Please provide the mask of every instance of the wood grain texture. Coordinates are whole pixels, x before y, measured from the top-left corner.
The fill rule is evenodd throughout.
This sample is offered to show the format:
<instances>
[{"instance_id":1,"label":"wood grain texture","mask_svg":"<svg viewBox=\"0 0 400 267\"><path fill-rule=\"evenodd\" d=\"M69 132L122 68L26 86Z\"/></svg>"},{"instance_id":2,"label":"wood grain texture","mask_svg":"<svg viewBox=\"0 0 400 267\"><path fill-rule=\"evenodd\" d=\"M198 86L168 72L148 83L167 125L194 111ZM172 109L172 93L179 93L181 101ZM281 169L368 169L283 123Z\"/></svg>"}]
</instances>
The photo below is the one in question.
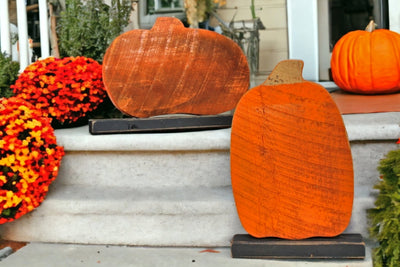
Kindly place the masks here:
<instances>
[{"instance_id":1,"label":"wood grain texture","mask_svg":"<svg viewBox=\"0 0 400 267\"><path fill-rule=\"evenodd\" d=\"M329 237L338 235L344 231L350 221L353 199L353 170L351 152L344 124L338 109L327 91L319 85L287 73L292 67L301 76L302 62L289 60L279 63L265 84L249 90L239 102L233 118L231 140L231 175L233 192L238 212L242 225L249 234L255 237L276 237L288 239L302 239L317 236ZM291 77L288 84L282 83L281 78L285 76Z\"/></svg>"},{"instance_id":2,"label":"wood grain texture","mask_svg":"<svg viewBox=\"0 0 400 267\"><path fill-rule=\"evenodd\" d=\"M249 70L246 58L239 46L229 39L215 32L199 29L185 28L177 18L158 18L152 30L133 30L123 34L115 39L106 52L103 63L103 77L106 89L114 105L123 112L135 117L148 117L158 115L182 113L201 115L213 115L234 109L239 100L248 89L249 83Z\"/></svg>"},{"instance_id":3,"label":"wood grain texture","mask_svg":"<svg viewBox=\"0 0 400 267\"><path fill-rule=\"evenodd\" d=\"M358 94L348 93L342 90L337 90L339 91L332 92L331 95L337 105L339 109L342 114L352 114L369 113L392 112L400 112L400 93L389 94L375 95L364 95Z\"/></svg>"}]
</instances>

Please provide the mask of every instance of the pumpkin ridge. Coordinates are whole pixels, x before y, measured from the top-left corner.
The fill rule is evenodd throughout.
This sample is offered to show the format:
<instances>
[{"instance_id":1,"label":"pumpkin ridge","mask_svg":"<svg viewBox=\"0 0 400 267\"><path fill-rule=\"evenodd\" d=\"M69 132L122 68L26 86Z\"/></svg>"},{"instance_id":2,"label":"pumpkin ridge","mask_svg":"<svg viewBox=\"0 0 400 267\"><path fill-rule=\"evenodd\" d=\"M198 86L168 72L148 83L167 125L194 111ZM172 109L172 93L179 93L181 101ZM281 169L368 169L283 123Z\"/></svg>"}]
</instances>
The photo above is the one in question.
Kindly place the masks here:
<instances>
[{"instance_id":1,"label":"pumpkin ridge","mask_svg":"<svg viewBox=\"0 0 400 267\"><path fill-rule=\"evenodd\" d=\"M392 45L392 51L395 57L395 58L397 65L397 69L400 70L400 59L399 52L396 48L397 45L400 41L399 35L396 36L398 37L389 38L390 41ZM397 72L397 84L396 82L397 87L400 87L400 72ZM399 42L396 42L395 38L399 39L397 41Z\"/></svg>"},{"instance_id":2,"label":"pumpkin ridge","mask_svg":"<svg viewBox=\"0 0 400 267\"><path fill-rule=\"evenodd\" d=\"M371 88L375 88L374 77L373 64L374 66L373 57L373 52L371 51L374 51L374 37L377 35L373 33L375 32L371 32L369 40L369 44L370 50L368 54L369 54L370 60L370 66L369 64L370 70L371 84Z\"/></svg>"},{"instance_id":3,"label":"pumpkin ridge","mask_svg":"<svg viewBox=\"0 0 400 267\"><path fill-rule=\"evenodd\" d=\"M339 65L340 58L339 57L339 52L334 51L336 50L340 50L341 49L341 45L340 41L338 42L337 42L332 52L331 62L332 76L336 84L340 87L341 87L344 82L341 76L334 70L338 70L340 68L336 65Z\"/></svg>"},{"instance_id":4,"label":"pumpkin ridge","mask_svg":"<svg viewBox=\"0 0 400 267\"><path fill-rule=\"evenodd\" d=\"M376 34L364 31L362 31L358 37L357 42L353 49L357 54L354 59L355 63L353 78L355 82L355 89L359 92L364 92L370 88L373 88L373 79L374 67L372 63L373 58L372 51L373 51L372 46L372 38ZM361 79L359 78L360 74L362 75L363 72L368 73ZM364 69L361 68L366 65L368 67ZM357 47L361 47L364 49L357 49ZM363 71L360 73L358 70L360 69ZM367 58L365 55L363 54L367 54Z\"/></svg>"},{"instance_id":5,"label":"pumpkin ridge","mask_svg":"<svg viewBox=\"0 0 400 267\"><path fill-rule=\"evenodd\" d=\"M344 61L347 62L346 75L346 84L347 84L346 88L350 88L353 87L358 88L358 85L354 78L357 74L355 71L356 67L356 55L358 51L353 49L354 47L358 42L361 37L361 35L356 35L355 33L353 37L350 33L351 39L349 36L349 38L351 42L343 42L346 44L345 49L345 50L349 55L349 60L347 60L342 58L342 60L346 60Z\"/></svg>"}]
</instances>

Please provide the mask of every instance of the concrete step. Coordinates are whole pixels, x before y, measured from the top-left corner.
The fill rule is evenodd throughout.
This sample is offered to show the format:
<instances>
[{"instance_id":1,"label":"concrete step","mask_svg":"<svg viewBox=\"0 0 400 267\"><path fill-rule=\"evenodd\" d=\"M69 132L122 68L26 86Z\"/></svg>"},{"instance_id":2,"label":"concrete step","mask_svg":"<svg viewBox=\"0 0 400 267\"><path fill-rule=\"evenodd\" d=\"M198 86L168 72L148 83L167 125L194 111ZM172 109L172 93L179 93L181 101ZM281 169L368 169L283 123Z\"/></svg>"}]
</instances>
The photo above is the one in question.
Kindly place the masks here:
<instances>
[{"instance_id":1,"label":"concrete step","mask_svg":"<svg viewBox=\"0 0 400 267\"><path fill-rule=\"evenodd\" d=\"M58 143L65 147L66 155L62 163L59 176L50 188L49 196L38 209L14 222L1 225L0 234L3 238L19 241L55 242L64 243L99 244L154 246L228 246L234 234L244 233L236 212L230 185L230 165L229 160L230 138L230 129L179 133L150 134L109 135L91 136L86 127L58 130L56 132ZM379 161L389 151L398 147L395 143L400 135L399 113L381 113L379 114L367 114L345 115L344 118L352 150L355 174L355 197L351 222L346 232L360 233L368 239L366 209L373 207L375 191L372 186L380 180L376 167Z\"/></svg>"},{"instance_id":2,"label":"concrete step","mask_svg":"<svg viewBox=\"0 0 400 267\"><path fill-rule=\"evenodd\" d=\"M208 250L202 247L190 248L160 248L121 246L87 245L65 244L31 243L1 261L0 265L6 267L27 266L27 262L30 267L56 266L59 267L82 266L90 267L93 266L111 266L126 267L130 266L151 267L167 267L171 266L176 267L198 266L205 267L215 266L222 267L237 267L241 266L252 267L352 267L373 267L369 251L370 247L366 249L367 254L365 260L271 260L249 259L237 259L231 258L230 249L225 247L219 247Z\"/></svg>"},{"instance_id":3,"label":"concrete step","mask_svg":"<svg viewBox=\"0 0 400 267\"><path fill-rule=\"evenodd\" d=\"M63 185L58 188L56 184L42 205L34 212L23 217L18 220L2 226L2 238L23 241L53 242L95 244L116 244L158 246L227 246L235 233L244 233L237 216L232 194L230 187L208 188L183 187L170 189L146 189L138 190L116 187Z\"/></svg>"},{"instance_id":4,"label":"concrete step","mask_svg":"<svg viewBox=\"0 0 400 267\"><path fill-rule=\"evenodd\" d=\"M67 185L87 185L116 186L139 189L148 187L164 189L165 188L185 186L201 186L213 187L226 186L230 185L230 157L228 149L224 151L220 150L206 151L139 151L135 150L131 151L80 151L68 152L62 160L62 164L57 182Z\"/></svg>"},{"instance_id":5,"label":"concrete step","mask_svg":"<svg viewBox=\"0 0 400 267\"><path fill-rule=\"evenodd\" d=\"M230 185L230 129L207 131L172 133L157 134L159 133L120 135L90 135L86 126L72 129L65 129L56 131L58 143L64 146L67 152L63 160L57 181L64 184L116 186L133 188L152 187L162 188L180 186L225 186Z\"/></svg>"},{"instance_id":6,"label":"concrete step","mask_svg":"<svg viewBox=\"0 0 400 267\"><path fill-rule=\"evenodd\" d=\"M240 223L233 198L231 187L184 187L159 189L149 188L135 189L118 187L64 185L56 184L52 188L45 202L34 212L25 216L14 222L9 223L2 226L2 238L20 241L53 242L91 244L120 244L142 246L229 246L233 235L245 232ZM365 214L365 210L373 207L373 199L364 193L356 194L354 201L352 217L346 233L361 233L364 237L368 237L368 226Z\"/></svg>"}]
</instances>

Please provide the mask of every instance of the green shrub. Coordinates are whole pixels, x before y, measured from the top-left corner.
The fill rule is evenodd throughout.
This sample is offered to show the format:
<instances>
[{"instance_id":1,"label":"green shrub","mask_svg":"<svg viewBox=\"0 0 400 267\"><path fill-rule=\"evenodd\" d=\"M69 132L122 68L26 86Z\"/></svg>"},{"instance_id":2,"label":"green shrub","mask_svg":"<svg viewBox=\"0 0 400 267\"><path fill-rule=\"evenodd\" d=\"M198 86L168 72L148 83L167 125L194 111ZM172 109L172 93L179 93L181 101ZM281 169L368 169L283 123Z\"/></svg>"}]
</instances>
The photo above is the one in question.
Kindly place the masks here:
<instances>
[{"instance_id":1,"label":"green shrub","mask_svg":"<svg viewBox=\"0 0 400 267\"><path fill-rule=\"evenodd\" d=\"M103 0L88 0L83 4L81 0L66 0L66 8L60 14L57 30L59 41L60 57L74 56L84 56L95 60L102 64L103 57L106 50L113 40L122 32L124 27L128 25L129 21L129 17L132 9L132 0L111 0L111 7L105 4Z\"/></svg>"},{"instance_id":2,"label":"green shrub","mask_svg":"<svg viewBox=\"0 0 400 267\"><path fill-rule=\"evenodd\" d=\"M14 84L18 76L20 67L18 62L12 61L11 57L7 56L6 54L0 53L0 97L10 97L13 95L13 91L10 89L10 85Z\"/></svg>"},{"instance_id":3,"label":"green shrub","mask_svg":"<svg viewBox=\"0 0 400 267\"><path fill-rule=\"evenodd\" d=\"M378 169L381 174L382 181L374 187L380 190L375 204L375 208L370 210L369 214L371 221L371 225L370 232L372 237L376 238L379 243L378 247L374 249L373 257L375 267L398 267L400 263L400 150L396 150L389 152L385 158L381 160Z\"/></svg>"},{"instance_id":4,"label":"green shrub","mask_svg":"<svg viewBox=\"0 0 400 267\"><path fill-rule=\"evenodd\" d=\"M65 4L65 9L60 12L60 17L58 21L57 31L59 42L60 57L65 57L69 56L74 57L79 56L83 56L94 59L101 64L106 50L114 39L121 34L123 30L129 23L129 17L132 10L132 0L111 0L111 6L104 4L104 0L88 0L84 1L78 0L66 0ZM101 105L94 111L87 115L90 118L119 118L124 116L119 110L115 108L108 96Z\"/></svg>"}]
</instances>

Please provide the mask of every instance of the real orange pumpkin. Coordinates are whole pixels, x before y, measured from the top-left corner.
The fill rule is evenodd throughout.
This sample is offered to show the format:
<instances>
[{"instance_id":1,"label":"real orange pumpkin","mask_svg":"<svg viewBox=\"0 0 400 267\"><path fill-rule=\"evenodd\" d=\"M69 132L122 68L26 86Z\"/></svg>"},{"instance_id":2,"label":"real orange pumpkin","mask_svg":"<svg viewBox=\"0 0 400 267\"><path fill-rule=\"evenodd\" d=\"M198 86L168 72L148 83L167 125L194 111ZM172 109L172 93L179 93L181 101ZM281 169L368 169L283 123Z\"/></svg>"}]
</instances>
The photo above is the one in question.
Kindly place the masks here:
<instances>
[{"instance_id":1,"label":"real orange pumpkin","mask_svg":"<svg viewBox=\"0 0 400 267\"><path fill-rule=\"evenodd\" d=\"M386 29L376 29L372 20L365 31L359 30L350 32L343 36L336 44L332 52L331 67L333 79L338 86L345 91L362 94L376 94L391 93L400 91L400 34Z\"/></svg>"}]
</instances>

